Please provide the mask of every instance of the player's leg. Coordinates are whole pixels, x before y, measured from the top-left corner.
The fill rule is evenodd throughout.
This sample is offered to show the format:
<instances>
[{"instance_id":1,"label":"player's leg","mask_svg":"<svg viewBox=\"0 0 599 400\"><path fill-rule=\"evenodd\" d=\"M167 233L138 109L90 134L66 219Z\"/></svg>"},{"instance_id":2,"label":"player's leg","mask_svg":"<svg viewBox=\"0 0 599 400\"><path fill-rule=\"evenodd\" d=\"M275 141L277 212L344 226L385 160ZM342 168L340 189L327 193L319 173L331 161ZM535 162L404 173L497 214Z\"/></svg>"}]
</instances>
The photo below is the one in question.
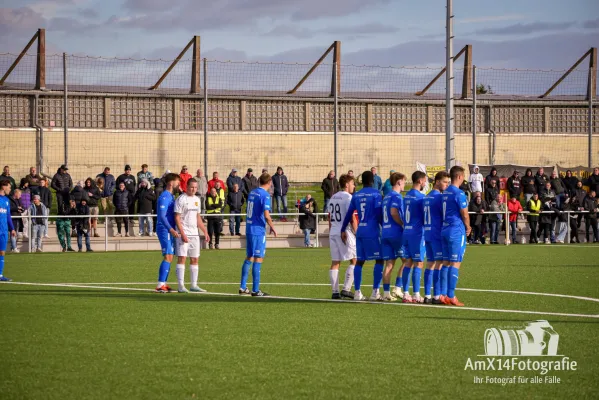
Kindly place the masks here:
<instances>
[{"instance_id":1,"label":"player's leg","mask_svg":"<svg viewBox=\"0 0 599 400\"><path fill-rule=\"evenodd\" d=\"M384 261L381 257L381 259L375 259L375 265L373 271L373 290L370 299L372 301L378 301L383 299L379 292L381 283L383 278Z\"/></svg>"},{"instance_id":2,"label":"player's leg","mask_svg":"<svg viewBox=\"0 0 599 400\"><path fill-rule=\"evenodd\" d=\"M440 269L439 270L439 291L435 290L435 298L432 304L445 304L445 300L447 296L447 281L450 262L452 251L451 243L451 239L449 235L444 234L442 237L442 249L443 255Z\"/></svg>"},{"instance_id":3,"label":"player's leg","mask_svg":"<svg viewBox=\"0 0 599 400\"><path fill-rule=\"evenodd\" d=\"M190 292L204 292L206 291L198 286L199 265L200 247L200 238L198 236L189 238L189 247L187 255L190 259L190 275L191 279Z\"/></svg>"},{"instance_id":4,"label":"player's leg","mask_svg":"<svg viewBox=\"0 0 599 400\"><path fill-rule=\"evenodd\" d=\"M382 299L384 301L394 301L395 299L390 292L390 282L392 271L394 267L396 259L396 253L392 241L388 238L382 240L382 247L383 259L385 263L383 274L383 287L384 291Z\"/></svg>"},{"instance_id":5,"label":"player's leg","mask_svg":"<svg viewBox=\"0 0 599 400\"><path fill-rule=\"evenodd\" d=\"M185 287L185 269L187 249L187 244L183 242L179 237L177 240L177 256L176 273L178 285L178 293L186 293L189 291Z\"/></svg>"},{"instance_id":6,"label":"player's leg","mask_svg":"<svg viewBox=\"0 0 599 400\"><path fill-rule=\"evenodd\" d=\"M412 293L414 303L422 303L423 299L420 294L421 279L422 275L422 271L424 266L424 262L420 256L417 260L413 260L412 277L413 295Z\"/></svg>"},{"instance_id":7,"label":"player's leg","mask_svg":"<svg viewBox=\"0 0 599 400\"><path fill-rule=\"evenodd\" d=\"M241 295L250 295L251 293L247 286L247 282L249 275L249 271L253 261L254 261L253 254L254 256L254 246L256 245L255 240L255 236L250 234L251 233L246 232L246 257L242 266L241 274L240 287L238 293Z\"/></svg>"},{"instance_id":8,"label":"player's leg","mask_svg":"<svg viewBox=\"0 0 599 400\"><path fill-rule=\"evenodd\" d=\"M356 265L354 269L354 285L355 289L354 296L354 300L359 301L366 300L365 296L362 295L361 290L362 276L363 266L366 260L366 253L365 244L361 238L356 238L356 243L357 261Z\"/></svg>"},{"instance_id":9,"label":"player's leg","mask_svg":"<svg viewBox=\"0 0 599 400\"><path fill-rule=\"evenodd\" d=\"M170 266L173 260L173 257L175 253L175 243L173 239L169 233L164 231L158 234L160 244L162 249L163 259L159 267L158 278L158 283L156 291L161 293L173 291L166 284L170 270Z\"/></svg>"},{"instance_id":10,"label":"player's leg","mask_svg":"<svg viewBox=\"0 0 599 400\"><path fill-rule=\"evenodd\" d=\"M426 256L427 262L426 268L424 272L424 280L425 292L424 303L428 304L432 304L432 298L431 291L433 284L434 277L434 273L436 266L435 250L432 241L425 243L426 249Z\"/></svg>"},{"instance_id":11,"label":"player's leg","mask_svg":"<svg viewBox=\"0 0 599 400\"><path fill-rule=\"evenodd\" d=\"M344 283L343 288L341 292L341 297L344 298L353 299L355 294L351 292L351 288L354 282L354 271L357 261L355 257L355 244L354 242L353 257L349 260L350 264L348 266L346 270Z\"/></svg>"},{"instance_id":12,"label":"player's leg","mask_svg":"<svg viewBox=\"0 0 599 400\"><path fill-rule=\"evenodd\" d=\"M252 291L251 295L259 297L268 296L269 294L264 292L260 290L260 282L261 266L265 255L266 245L266 234L257 237L256 244L254 251L254 261L252 267Z\"/></svg>"},{"instance_id":13,"label":"player's leg","mask_svg":"<svg viewBox=\"0 0 599 400\"><path fill-rule=\"evenodd\" d=\"M333 258L329 272L329 279L332 291L332 299L341 299L341 296L339 292L339 278L338 280L339 273L340 261L335 261Z\"/></svg>"},{"instance_id":14,"label":"player's leg","mask_svg":"<svg viewBox=\"0 0 599 400\"><path fill-rule=\"evenodd\" d=\"M8 282L12 280L8 278L3 275L4 268L5 264L5 256L7 245L8 245L9 235L3 233L1 234L0 235L0 281L4 282Z\"/></svg>"},{"instance_id":15,"label":"player's leg","mask_svg":"<svg viewBox=\"0 0 599 400\"><path fill-rule=\"evenodd\" d=\"M455 294L455 289L456 289L459 276L460 267L462 262L466 247L465 233L464 234L456 235L452 238L452 256L450 266L448 270L448 277L447 282L448 286L446 304L457 306L463 306L464 304L460 302Z\"/></svg>"}]
</instances>

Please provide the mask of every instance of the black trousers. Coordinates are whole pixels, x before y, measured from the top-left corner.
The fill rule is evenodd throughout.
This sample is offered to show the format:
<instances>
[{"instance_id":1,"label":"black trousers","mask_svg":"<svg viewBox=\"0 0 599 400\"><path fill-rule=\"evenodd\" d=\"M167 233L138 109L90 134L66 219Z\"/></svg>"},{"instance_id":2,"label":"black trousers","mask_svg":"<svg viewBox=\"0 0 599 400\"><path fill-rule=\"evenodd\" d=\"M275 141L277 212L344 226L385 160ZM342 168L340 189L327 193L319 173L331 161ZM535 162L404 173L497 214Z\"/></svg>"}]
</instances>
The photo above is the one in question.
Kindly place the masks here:
<instances>
[{"instance_id":1,"label":"black trousers","mask_svg":"<svg viewBox=\"0 0 599 400\"><path fill-rule=\"evenodd\" d=\"M209 243L219 244L221 234L222 224L223 219L215 217L207 217L207 228L209 236ZM212 240L214 235L214 241Z\"/></svg>"},{"instance_id":2,"label":"black trousers","mask_svg":"<svg viewBox=\"0 0 599 400\"><path fill-rule=\"evenodd\" d=\"M587 214L585 217L585 222L586 238L587 242L590 242L590 229L592 229L595 242L599 240L598 234L598 230L597 226L598 220L595 216L595 218L589 217Z\"/></svg>"},{"instance_id":3,"label":"black trousers","mask_svg":"<svg viewBox=\"0 0 599 400\"><path fill-rule=\"evenodd\" d=\"M532 243L538 242L537 231L537 229L538 221L529 221L530 228L531 232L530 235L529 242Z\"/></svg>"},{"instance_id":4,"label":"black trousers","mask_svg":"<svg viewBox=\"0 0 599 400\"><path fill-rule=\"evenodd\" d=\"M117 231L120 235L121 231L121 224L124 223L125 233L129 233L129 219L125 217L126 218L120 217L116 217L117 229ZM115 214L118 215L126 215L129 213L128 210L115 210Z\"/></svg>"}]
</instances>

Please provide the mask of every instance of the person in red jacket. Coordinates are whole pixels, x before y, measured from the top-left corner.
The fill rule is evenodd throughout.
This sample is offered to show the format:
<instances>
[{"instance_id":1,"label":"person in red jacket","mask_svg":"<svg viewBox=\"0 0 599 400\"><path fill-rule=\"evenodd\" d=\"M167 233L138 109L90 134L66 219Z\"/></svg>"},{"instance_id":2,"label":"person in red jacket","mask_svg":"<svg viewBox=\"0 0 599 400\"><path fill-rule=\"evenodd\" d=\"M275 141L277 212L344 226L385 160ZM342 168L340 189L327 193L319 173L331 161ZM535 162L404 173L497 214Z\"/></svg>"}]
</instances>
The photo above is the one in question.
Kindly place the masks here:
<instances>
[{"instance_id":1,"label":"person in red jacket","mask_svg":"<svg viewBox=\"0 0 599 400\"><path fill-rule=\"evenodd\" d=\"M208 191L215 187L217 181L218 182L220 183L220 188L224 188L223 189L227 188L227 187L224 182L220 179L219 178L219 173L215 171L214 173L213 171L213 178L209 181L208 182Z\"/></svg>"},{"instance_id":2,"label":"person in red jacket","mask_svg":"<svg viewBox=\"0 0 599 400\"><path fill-rule=\"evenodd\" d=\"M187 183L192 177L192 175L188 173L188 169L186 165L183 165L181 169L180 175L180 189L182 193L185 193L187 189Z\"/></svg>"},{"instance_id":3,"label":"person in red jacket","mask_svg":"<svg viewBox=\"0 0 599 400\"><path fill-rule=\"evenodd\" d=\"M511 235L511 244L517 244L517 221L519 212L523 211L520 201L515 197L511 197L507 204L509 213L510 211L509 220Z\"/></svg>"}]
</instances>

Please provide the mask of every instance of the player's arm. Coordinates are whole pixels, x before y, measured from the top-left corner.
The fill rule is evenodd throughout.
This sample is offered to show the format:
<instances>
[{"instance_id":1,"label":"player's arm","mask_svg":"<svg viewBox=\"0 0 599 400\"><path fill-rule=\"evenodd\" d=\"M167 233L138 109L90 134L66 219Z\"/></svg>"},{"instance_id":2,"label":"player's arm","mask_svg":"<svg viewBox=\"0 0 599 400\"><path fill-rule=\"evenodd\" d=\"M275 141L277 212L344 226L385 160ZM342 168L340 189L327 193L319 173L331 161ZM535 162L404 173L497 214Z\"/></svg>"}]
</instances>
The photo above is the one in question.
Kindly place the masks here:
<instances>
[{"instance_id":1,"label":"player's arm","mask_svg":"<svg viewBox=\"0 0 599 400\"><path fill-rule=\"evenodd\" d=\"M16 236L16 232L14 228L14 226L11 215L9 210L6 214L7 216L7 225L10 233L12 237Z\"/></svg>"},{"instance_id":2,"label":"player's arm","mask_svg":"<svg viewBox=\"0 0 599 400\"><path fill-rule=\"evenodd\" d=\"M178 212L176 212L175 215L175 223L179 233L180 231L181 238L184 243L188 243L188 239L184 231L181 220L181 214Z\"/></svg>"},{"instance_id":3,"label":"player's arm","mask_svg":"<svg viewBox=\"0 0 599 400\"><path fill-rule=\"evenodd\" d=\"M355 212L354 212L353 216L351 220L351 225L354 233L357 233L358 228L359 224L359 221L357 216Z\"/></svg>"},{"instance_id":4,"label":"player's arm","mask_svg":"<svg viewBox=\"0 0 599 400\"><path fill-rule=\"evenodd\" d=\"M344 244L345 242L346 244L347 236L346 229L352 218L355 210L354 202L353 198L351 202L348 209L341 227L341 238Z\"/></svg>"},{"instance_id":5,"label":"player's arm","mask_svg":"<svg viewBox=\"0 0 599 400\"><path fill-rule=\"evenodd\" d=\"M466 230L466 236L469 236L471 232L470 219L468 212L468 204L465 195L461 194L460 193L457 197L456 195L456 201L460 209L460 213Z\"/></svg>"},{"instance_id":6,"label":"player's arm","mask_svg":"<svg viewBox=\"0 0 599 400\"><path fill-rule=\"evenodd\" d=\"M199 230L201 230L204 235L205 238L208 238L209 236L200 213L198 211L197 218L197 225Z\"/></svg>"},{"instance_id":7,"label":"player's arm","mask_svg":"<svg viewBox=\"0 0 599 400\"><path fill-rule=\"evenodd\" d=\"M172 236L176 238L180 237L179 236L179 235L174 228L170 224L166 215L167 213L168 208L168 204L166 204L166 197L162 197L159 199L158 212L158 218L161 222L167 229Z\"/></svg>"},{"instance_id":8,"label":"player's arm","mask_svg":"<svg viewBox=\"0 0 599 400\"><path fill-rule=\"evenodd\" d=\"M274 227L274 225L271 218L269 209L264 211L264 216L267 223L270 228L271 232L273 233L274 237L277 237L277 233Z\"/></svg>"},{"instance_id":9,"label":"player's arm","mask_svg":"<svg viewBox=\"0 0 599 400\"><path fill-rule=\"evenodd\" d=\"M399 209L395 207L392 207L390 211L391 216L395 222L403 228L404 226L404 222L399 212Z\"/></svg>"}]
</instances>

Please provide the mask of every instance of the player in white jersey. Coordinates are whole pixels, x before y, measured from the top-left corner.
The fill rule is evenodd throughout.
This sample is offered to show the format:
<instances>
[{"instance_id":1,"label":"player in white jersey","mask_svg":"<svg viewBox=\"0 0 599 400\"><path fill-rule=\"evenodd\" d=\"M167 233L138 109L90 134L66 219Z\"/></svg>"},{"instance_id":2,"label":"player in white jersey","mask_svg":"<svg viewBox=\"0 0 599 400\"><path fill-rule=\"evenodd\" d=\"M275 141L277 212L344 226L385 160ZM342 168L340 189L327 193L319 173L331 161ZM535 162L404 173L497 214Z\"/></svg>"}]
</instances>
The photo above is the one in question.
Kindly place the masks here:
<instances>
[{"instance_id":1,"label":"player in white jersey","mask_svg":"<svg viewBox=\"0 0 599 400\"><path fill-rule=\"evenodd\" d=\"M345 244L341 239L341 228L351 202L352 196L355 189L355 185L354 178L348 175L342 175L339 181L341 190L332 196L328 203L329 223L329 237L332 262L329 274L332 291L332 299L339 299L344 298L353 299L354 295L351 291L353 280L353 272L356 261L356 244L355 233L358 227L358 222L356 217L352 218L351 226L346 227L347 241ZM351 261L346 271L344 285L340 294L339 292L339 282L338 278L340 263L343 261Z\"/></svg>"},{"instance_id":2,"label":"player in white jersey","mask_svg":"<svg viewBox=\"0 0 599 400\"><path fill-rule=\"evenodd\" d=\"M178 282L178 293L187 293L184 283L186 257L190 257L191 292L206 292L197 285L199 271L198 260L200 253L200 244L199 229L201 229L205 237L208 237L208 233L200 215L201 213L201 204L200 200L196 195L198 188L198 182L194 179L190 179L187 184L186 192L182 194L177 198L175 206L175 220L177 231L180 235L176 240L176 254L178 257L176 271Z\"/></svg>"}]
</instances>

